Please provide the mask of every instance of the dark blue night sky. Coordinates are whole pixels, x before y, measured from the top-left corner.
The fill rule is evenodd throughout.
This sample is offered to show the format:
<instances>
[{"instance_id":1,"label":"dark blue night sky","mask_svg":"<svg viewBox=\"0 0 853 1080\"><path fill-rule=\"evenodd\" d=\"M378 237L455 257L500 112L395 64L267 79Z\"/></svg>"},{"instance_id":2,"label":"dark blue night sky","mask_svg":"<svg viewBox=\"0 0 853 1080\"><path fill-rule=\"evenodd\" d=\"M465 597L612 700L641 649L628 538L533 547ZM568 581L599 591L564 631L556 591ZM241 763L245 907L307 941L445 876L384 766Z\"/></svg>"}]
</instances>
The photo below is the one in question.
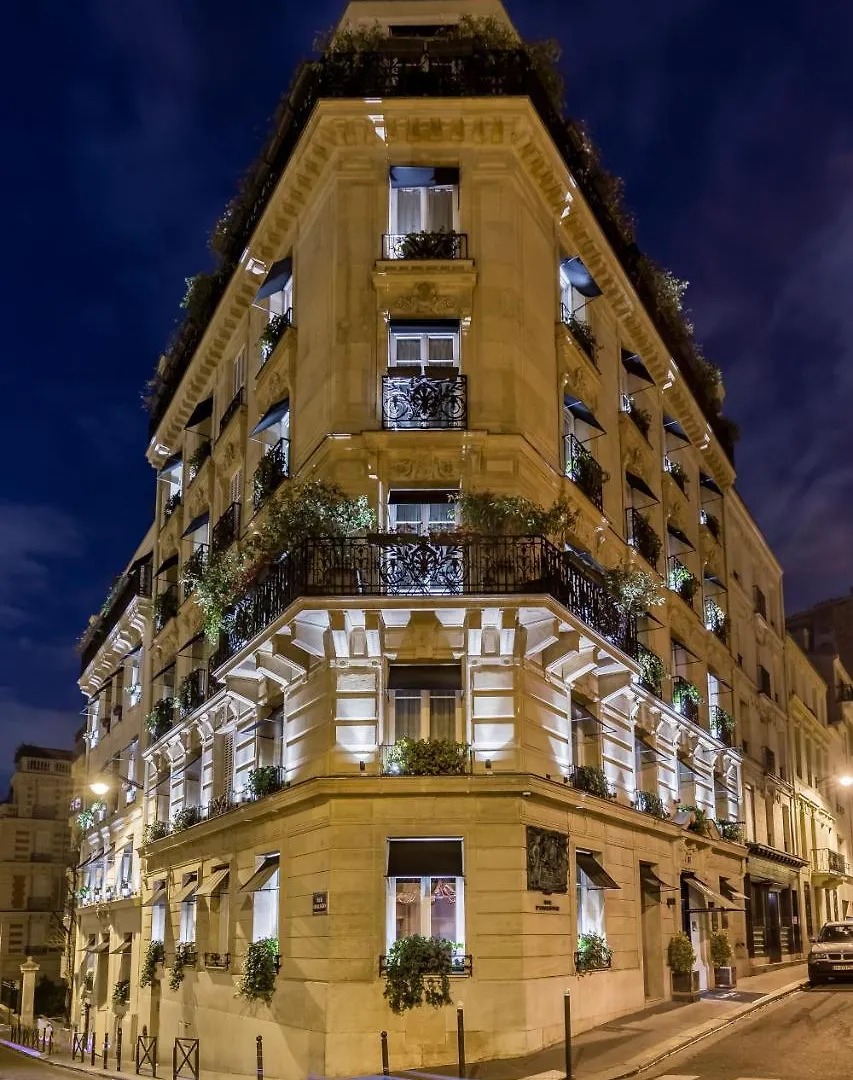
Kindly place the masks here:
<instances>
[{"instance_id":1,"label":"dark blue night sky","mask_svg":"<svg viewBox=\"0 0 853 1080\"><path fill-rule=\"evenodd\" d=\"M341 1L225 0L33 0L7 12L2 69L4 250L2 291L5 328L4 438L7 473L0 501L0 778L16 744L24 740L69 744L79 720L74 642L146 530L154 481L144 457L147 426L140 395L177 315L186 277L207 266L206 236L258 148L295 62L310 53L313 35L338 20ZM853 527L853 439L848 409L853 407L853 68L853 6L843 0L823 3L708 0L509 0L510 13L524 36L561 39L570 113L588 120L608 166L624 178L644 249L691 284L687 299L707 354L724 369L728 412L744 429L738 453L739 487L786 569L787 609L850 588Z\"/></svg>"}]
</instances>

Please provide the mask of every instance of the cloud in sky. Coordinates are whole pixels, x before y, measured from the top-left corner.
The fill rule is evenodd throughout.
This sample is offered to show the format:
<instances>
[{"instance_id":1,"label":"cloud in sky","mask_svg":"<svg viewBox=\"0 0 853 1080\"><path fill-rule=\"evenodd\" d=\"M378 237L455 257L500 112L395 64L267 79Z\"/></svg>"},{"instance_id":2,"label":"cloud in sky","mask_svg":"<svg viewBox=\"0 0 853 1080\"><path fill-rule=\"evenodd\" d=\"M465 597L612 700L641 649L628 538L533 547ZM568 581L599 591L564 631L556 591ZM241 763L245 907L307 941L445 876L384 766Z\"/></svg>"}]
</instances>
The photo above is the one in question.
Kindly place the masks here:
<instances>
[{"instance_id":1,"label":"cloud in sky","mask_svg":"<svg viewBox=\"0 0 853 1080\"><path fill-rule=\"evenodd\" d=\"M71 518L50 505L30 506L0 501L0 617L4 629L30 621L36 615L30 608L34 596L44 595L48 588L51 563L55 560L63 560L76 557L81 551L81 536L79 528Z\"/></svg>"}]
</instances>

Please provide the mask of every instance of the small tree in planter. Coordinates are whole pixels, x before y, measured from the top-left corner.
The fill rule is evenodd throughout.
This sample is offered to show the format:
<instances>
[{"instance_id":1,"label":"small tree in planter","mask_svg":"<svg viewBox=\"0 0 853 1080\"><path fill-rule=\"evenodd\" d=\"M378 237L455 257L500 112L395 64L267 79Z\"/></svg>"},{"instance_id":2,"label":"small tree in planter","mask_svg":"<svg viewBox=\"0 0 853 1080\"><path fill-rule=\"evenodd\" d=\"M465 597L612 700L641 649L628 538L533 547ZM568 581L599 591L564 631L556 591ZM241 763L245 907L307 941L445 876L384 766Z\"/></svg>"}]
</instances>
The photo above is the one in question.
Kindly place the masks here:
<instances>
[{"instance_id":1,"label":"small tree in planter","mask_svg":"<svg viewBox=\"0 0 853 1080\"><path fill-rule=\"evenodd\" d=\"M249 772L247 785L250 796L254 799L260 799L277 792L282 787L278 769L274 766L267 765L255 768Z\"/></svg>"},{"instance_id":2,"label":"small tree in planter","mask_svg":"<svg viewBox=\"0 0 853 1080\"><path fill-rule=\"evenodd\" d=\"M649 573L626 562L621 566L606 573L605 585L621 610L632 615L644 615L651 607L662 606L665 602L665 597L659 584Z\"/></svg>"},{"instance_id":3,"label":"small tree in planter","mask_svg":"<svg viewBox=\"0 0 853 1080\"><path fill-rule=\"evenodd\" d=\"M727 936L724 932L716 932L711 935L710 942L710 951L711 959L714 970L715 986L727 988L736 986L736 968L730 965L732 954L732 948Z\"/></svg>"},{"instance_id":4,"label":"small tree in planter","mask_svg":"<svg viewBox=\"0 0 853 1080\"><path fill-rule=\"evenodd\" d=\"M578 935L578 947L575 959L576 973L583 974L590 971L606 969L610 967L613 955L612 950L607 944L605 938L601 935L591 933Z\"/></svg>"},{"instance_id":5,"label":"small tree in planter","mask_svg":"<svg viewBox=\"0 0 853 1080\"><path fill-rule=\"evenodd\" d=\"M451 1003L449 976L452 970L453 942L442 939L414 935L394 941L388 956L384 994L392 1012L398 1015L425 1004L438 1008Z\"/></svg>"},{"instance_id":6,"label":"small tree in planter","mask_svg":"<svg viewBox=\"0 0 853 1080\"><path fill-rule=\"evenodd\" d=\"M690 938L685 932L681 931L673 935L668 945L667 954L667 961L672 973L672 981L673 997L693 999L698 995L699 987L699 974L694 968L696 957Z\"/></svg>"},{"instance_id":7,"label":"small tree in planter","mask_svg":"<svg viewBox=\"0 0 853 1080\"><path fill-rule=\"evenodd\" d=\"M275 982L278 969L278 941L272 937L249 943L244 963L237 994L251 1001L260 1000L268 1004L271 1000L275 989Z\"/></svg>"},{"instance_id":8,"label":"small tree in planter","mask_svg":"<svg viewBox=\"0 0 853 1080\"><path fill-rule=\"evenodd\" d=\"M468 744L444 739L430 739L414 740L403 737L388 751L387 766L389 772L401 775L418 776L463 775L467 772L470 748Z\"/></svg>"},{"instance_id":9,"label":"small tree in planter","mask_svg":"<svg viewBox=\"0 0 853 1080\"><path fill-rule=\"evenodd\" d=\"M164 960L164 945L162 941L151 941L148 945L142 964L140 975L140 987L150 986L157 976L157 968L158 964L162 964Z\"/></svg>"}]
</instances>

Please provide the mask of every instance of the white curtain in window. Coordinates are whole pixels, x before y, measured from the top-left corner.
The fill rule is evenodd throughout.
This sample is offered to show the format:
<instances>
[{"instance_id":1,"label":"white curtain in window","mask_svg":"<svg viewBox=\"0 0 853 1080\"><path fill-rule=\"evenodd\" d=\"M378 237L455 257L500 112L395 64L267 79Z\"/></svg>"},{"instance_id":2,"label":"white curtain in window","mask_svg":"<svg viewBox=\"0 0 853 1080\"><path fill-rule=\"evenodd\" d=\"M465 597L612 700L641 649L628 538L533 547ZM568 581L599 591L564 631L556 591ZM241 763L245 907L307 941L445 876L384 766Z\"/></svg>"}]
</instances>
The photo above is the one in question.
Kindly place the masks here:
<instances>
[{"instance_id":1,"label":"white curtain in window","mask_svg":"<svg viewBox=\"0 0 853 1080\"><path fill-rule=\"evenodd\" d=\"M455 192L453 188L432 188L427 190L426 196L427 200L427 229L436 232L453 232L453 208Z\"/></svg>"},{"instance_id":2,"label":"white curtain in window","mask_svg":"<svg viewBox=\"0 0 853 1080\"><path fill-rule=\"evenodd\" d=\"M417 364L421 364L421 340L419 336L403 337L405 336L395 335L394 340L396 344L396 349L395 362L402 365Z\"/></svg>"},{"instance_id":3,"label":"white curtain in window","mask_svg":"<svg viewBox=\"0 0 853 1080\"><path fill-rule=\"evenodd\" d=\"M605 937L604 906L604 889L591 887L588 877L582 869L578 866L576 870L577 876L577 934L596 934Z\"/></svg>"},{"instance_id":4,"label":"white curtain in window","mask_svg":"<svg viewBox=\"0 0 853 1080\"><path fill-rule=\"evenodd\" d=\"M397 215L396 230L398 234L404 234L421 231L424 227L422 219L422 188L399 188L397 192Z\"/></svg>"},{"instance_id":5,"label":"white curtain in window","mask_svg":"<svg viewBox=\"0 0 853 1080\"><path fill-rule=\"evenodd\" d=\"M166 907L164 901L156 902L152 907L151 934L151 940L156 941L163 942L165 938Z\"/></svg>"},{"instance_id":6,"label":"white curtain in window","mask_svg":"<svg viewBox=\"0 0 853 1080\"><path fill-rule=\"evenodd\" d=\"M443 695L432 692L430 696L430 723L429 736L433 739L444 739L451 740L455 738L455 721L456 699L455 694Z\"/></svg>"},{"instance_id":7,"label":"white curtain in window","mask_svg":"<svg viewBox=\"0 0 853 1080\"><path fill-rule=\"evenodd\" d=\"M419 691L408 692L394 691L395 740L406 738L417 740L421 737L420 725L421 721L421 696Z\"/></svg>"},{"instance_id":8,"label":"white curtain in window","mask_svg":"<svg viewBox=\"0 0 853 1080\"><path fill-rule=\"evenodd\" d=\"M279 882L280 872L276 871L263 888L253 893L253 917L252 940L257 941L268 938L278 939Z\"/></svg>"}]
</instances>

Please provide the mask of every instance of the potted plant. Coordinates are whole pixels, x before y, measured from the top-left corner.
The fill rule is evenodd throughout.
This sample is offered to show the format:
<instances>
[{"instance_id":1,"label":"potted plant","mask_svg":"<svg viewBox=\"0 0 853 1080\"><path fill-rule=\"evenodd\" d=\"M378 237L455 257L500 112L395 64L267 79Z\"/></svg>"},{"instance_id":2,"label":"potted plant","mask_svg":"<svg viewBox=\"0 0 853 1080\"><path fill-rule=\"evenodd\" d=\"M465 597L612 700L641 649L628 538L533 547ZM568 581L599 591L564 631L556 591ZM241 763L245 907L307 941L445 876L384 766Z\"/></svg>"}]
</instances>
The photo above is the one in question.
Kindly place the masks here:
<instances>
[{"instance_id":1,"label":"potted plant","mask_svg":"<svg viewBox=\"0 0 853 1080\"><path fill-rule=\"evenodd\" d=\"M608 969L612 960L612 950L607 944L604 936L592 933L578 935L578 947L575 957L575 965L577 974L584 974L591 971Z\"/></svg>"},{"instance_id":2,"label":"potted plant","mask_svg":"<svg viewBox=\"0 0 853 1080\"><path fill-rule=\"evenodd\" d=\"M238 989L238 995L250 1000L261 1000L268 1004L271 1000L275 989L275 981L279 966L278 949L278 941L272 937L253 942L248 945Z\"/></svg>"},{"instance_id":3,"label":"potted plant","mask_svg":"<svg viewBox=\"0 0 853 1080\"><path fill-rule=\"evenodd\" d=\"M407 738L401 738L389 749L384 770L394 775L425 776L452 775L464 775L468 770L470 758L470 747L465 743L444 739L427 739L415 740Z\"/></svg>"},{"instance_id":4,"label":"potted plant","mask_svg":"<svg viewBox=\"0 0 853 1080\"><path fill-rule=\"evenodd\" d=\"M196 961L196 947L194 943L184 942L176 945L174 958L170 973L169 984L170 991L178 991L185 977L185 967L194 965Z\"/></svg>"},{"instance_id":5,"label":"potted plant","mask_svg":"<svg viewBox=\"0 0 853 1080\"><path fill-rule=\"evenodd\" d=\"M250 796L255 800L266 797L280 790L282 786L279 770L275 765L261 765L249 772L247 785Z\"/></svg>"},{"instance_id":6,"label":"potted plant","mask_svg":"<svg viewBox=\"0 0 853 1080\"><path fill-rule=\"evenodd\" d=\"M667 952L667 962L672 974L672 997L677 1000L697 1000L699 992L699 973L694 968L696 957L690 938L685 932L679 930L669 941Z\"/></svg>"},{"instance_id":7,"label":"potted plant","mask_svg":"<svg viewBox=\"0 0 853 1080\"><path fill-rule=\"evenodd\" d=\"M386 984L383 993L392 1011L398 1015L425 1003L436 1008L451 1004L449 976L452 970L454 944L447 940L417 935L412 935L394 941L387 959Z\"/></svg>"},{"instance_id":8,"label":"potted plant","mask_svg":"<svg viewBox=\"0 0 853 1080\"><path fill-rule=\"evenodd\" d=\"M737 985L737 972L735 967L730 965L732 954L732 948L725 932L716 932L711 935L710 942L710 953L714 972L715 986L719 988L731 988Z\"/></svg>"},{"instance_id":9,"label":"potted plant","mask_svg":"<svg viewBox=\"0 0 853 1080\"><path fill-rule=\"evenodd\" d=\"M112 996L113 1011L122 1013L125 1011L130 999L130 979L123 979L116 982Z\"/></svg>"},{"instance_id":10,"label":"potted plant","mask_svg":"<svg viewBox=\"0 0 853 1080\"><path fill-rule=\"evenodd\" d=\"M148 945L141 967L140 976L140 987L150 986L159 975L158 968L164 961L164 945L162 941L151 940Z\"/></svg>"}]
</instances>

